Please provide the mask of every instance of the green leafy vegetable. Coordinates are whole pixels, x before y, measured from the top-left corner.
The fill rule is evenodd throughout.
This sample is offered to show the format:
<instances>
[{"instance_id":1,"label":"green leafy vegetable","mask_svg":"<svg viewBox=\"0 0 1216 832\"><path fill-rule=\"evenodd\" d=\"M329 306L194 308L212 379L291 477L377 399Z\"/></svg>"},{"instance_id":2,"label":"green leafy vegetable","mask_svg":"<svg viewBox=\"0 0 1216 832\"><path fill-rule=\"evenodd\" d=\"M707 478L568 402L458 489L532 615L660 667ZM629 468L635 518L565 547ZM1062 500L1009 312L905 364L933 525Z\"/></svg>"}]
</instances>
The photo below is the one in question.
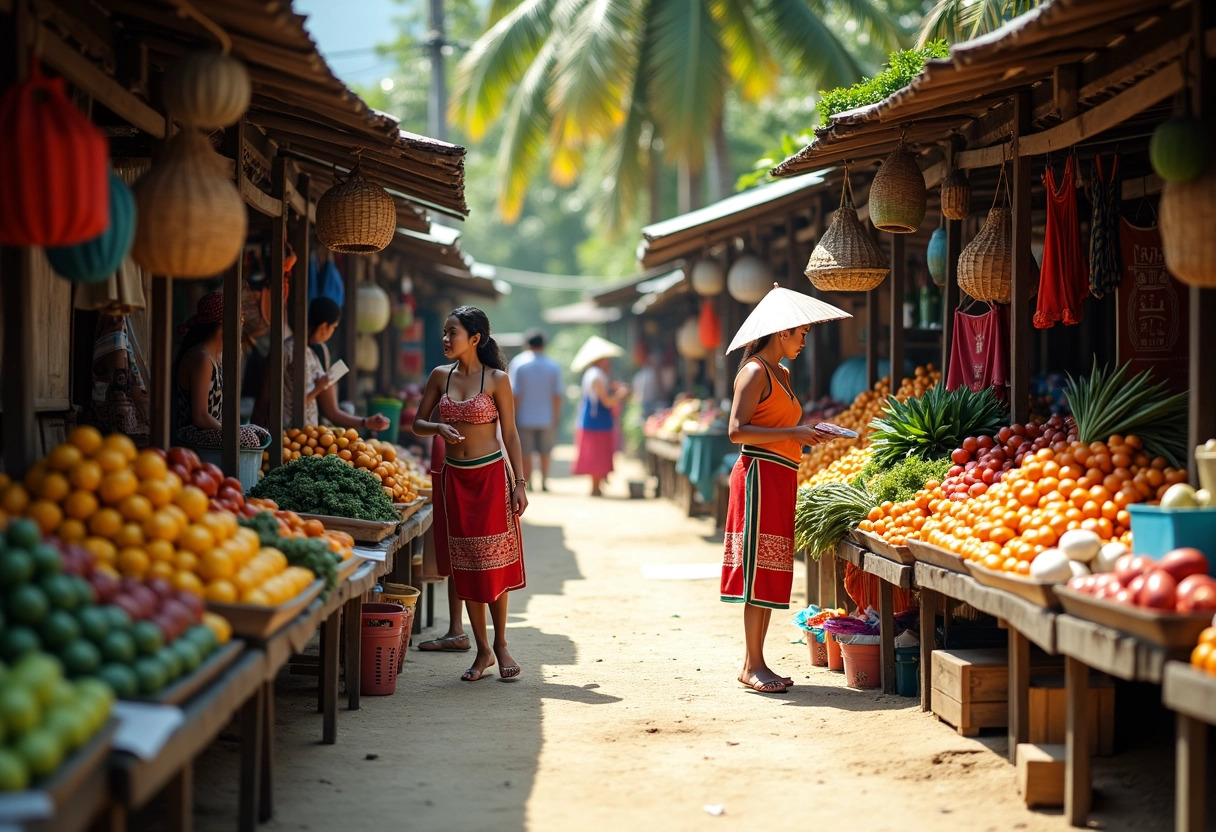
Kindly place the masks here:
<instances>
[{"instance_id":1,"label":"green leafy vegetable","mask_svg":"<svg viewBox=\"0 0 1216 832\"><path fill-rule=\"evenodd\" d=\"M964 386L948 392L940 383L918 398L910 398L902 403L891 396L882 416L873 420L870 425L872 461L882 469L890 468L898 461L912 457L932 459L946 455L961 445L963 438L970 436L993 435L1008 422L1007 412L990 387L976 393Z\"/></svg>"},{"instance_id":2,"label":"green leafy vegetable","mask_svg":"<svg viewBox=\"0 0 1216 832\"><path fill-rule=\"evenodd\" d=\"M891 469L878 475L876 479L869 484L869 489L879 503L887 501L900 502L909 500L930 480L941 481L949 470L953 463L949 457L927 460L916 457L912 457L894 465Z\"/></svg>"},{"instance_id":3,"label":"green leafy vegetable","mask_svg":"<svg viewBox=\"0 0 1216 832\"><path fill-rule=\"evenodd\" d=\"M280 528L278 521L270 511L263 511L250 518L239 518L240 525L250 528L258 533L261 546L276 548L285 555L290 565L306 568L325 581L326 591L332 589L336 584L338 568L341 561L340 557L330 549L326 541L320 538L279 537Z\"/></svg>"},{"instance_id":4,"label":"green leafy vegetable","mask_svg":"<svg viewBox=\"0 0 1216 832\"><path fill-rule=\"evenodd\" d=\"M797 548L807 550L815 559L830 550L879 503L866 488L849 484L827 483L813 487L799 488L795 511L795 544Z\"/></svg>"},{"instance_id":5,"label":"green leafy vegetable","mask_svg":"<svg viewBox=\"0 0 1216 832\"><path fill-rule=\"evenodd\" d=\"M378 480L368 472L354 468L334 455L305 457L271 471L250 491L254 497L274 500L281 509L304 513L327 515L381 522L395 521L399 516Z\"/></svg>"}]
</instances>

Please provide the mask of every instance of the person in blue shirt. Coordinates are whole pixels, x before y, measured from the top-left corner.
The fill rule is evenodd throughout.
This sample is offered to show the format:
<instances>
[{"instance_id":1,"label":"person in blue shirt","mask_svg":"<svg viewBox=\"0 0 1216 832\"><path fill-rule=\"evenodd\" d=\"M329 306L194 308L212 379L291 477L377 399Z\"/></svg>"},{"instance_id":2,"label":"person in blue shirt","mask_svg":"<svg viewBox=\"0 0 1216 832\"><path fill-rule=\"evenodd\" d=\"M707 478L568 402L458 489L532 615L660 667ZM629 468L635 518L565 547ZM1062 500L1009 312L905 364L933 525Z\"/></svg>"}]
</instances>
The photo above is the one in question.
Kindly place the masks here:
<instances>
[{"instance_id":1,"label":"person in blue shirt","mask_svg":"<svg viewBox=\"0 0 1216 832\"><path fill-rule=\"evenodd\" d=\"M515 420L522 447L522 476L531 482L533 467L533 455L538 456L540 465L540 490L548 491L551 452L556 440L557 428L560 418L563 394L561 369L557 362L545 354L545 334L537 329L532 329L525 334L527 349L510 361L508 372L516 404Z\"/></svg>"}]
</instances>

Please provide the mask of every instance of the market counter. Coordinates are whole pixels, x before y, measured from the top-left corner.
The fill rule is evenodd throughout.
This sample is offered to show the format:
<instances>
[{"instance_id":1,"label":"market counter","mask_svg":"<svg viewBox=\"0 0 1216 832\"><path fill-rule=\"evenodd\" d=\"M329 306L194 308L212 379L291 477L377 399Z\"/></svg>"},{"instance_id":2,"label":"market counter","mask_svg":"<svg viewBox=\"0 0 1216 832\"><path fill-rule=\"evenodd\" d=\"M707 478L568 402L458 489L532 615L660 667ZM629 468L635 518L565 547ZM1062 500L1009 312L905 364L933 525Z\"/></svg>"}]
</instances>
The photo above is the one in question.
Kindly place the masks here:
<instances>
[{"instance_id":1,"label":"market counter","mask_svg":"<svg viewBox=\"0 0 1216 832\"><path fill-rule=\"evenodd\" d=\"M737 450L736 446L725 433L705 433L695 434L685 433L680 444L680 450L675 469L677 474L684 476L702 503L709 504L713 501L715 480L725 456Z\"/></svg>"}]
</instances>

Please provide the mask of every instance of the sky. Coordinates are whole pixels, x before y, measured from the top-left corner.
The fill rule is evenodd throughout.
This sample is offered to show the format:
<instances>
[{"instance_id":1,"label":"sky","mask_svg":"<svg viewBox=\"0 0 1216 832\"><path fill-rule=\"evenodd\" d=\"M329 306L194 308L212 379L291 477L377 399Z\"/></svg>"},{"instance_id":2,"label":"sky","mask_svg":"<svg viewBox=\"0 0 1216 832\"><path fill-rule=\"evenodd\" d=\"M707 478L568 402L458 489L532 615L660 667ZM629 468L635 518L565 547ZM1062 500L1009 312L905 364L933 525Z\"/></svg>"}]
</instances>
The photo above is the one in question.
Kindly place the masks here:
<instances>
[{"instance_id":1,"label":"sky","mask_svg":"<svg viewBox=\"0 0 1216 832\"><path fill-rule=\"evenodd\" d=\"M392 42L396 33L393 18L402 14L403 6L391 0L294 0L293 7L297 13L307 15L306 27L335 74L348 85L376 83L394 68L394 58L379 58L372 49L376 44Z\"/></svg>"}]
</instances>

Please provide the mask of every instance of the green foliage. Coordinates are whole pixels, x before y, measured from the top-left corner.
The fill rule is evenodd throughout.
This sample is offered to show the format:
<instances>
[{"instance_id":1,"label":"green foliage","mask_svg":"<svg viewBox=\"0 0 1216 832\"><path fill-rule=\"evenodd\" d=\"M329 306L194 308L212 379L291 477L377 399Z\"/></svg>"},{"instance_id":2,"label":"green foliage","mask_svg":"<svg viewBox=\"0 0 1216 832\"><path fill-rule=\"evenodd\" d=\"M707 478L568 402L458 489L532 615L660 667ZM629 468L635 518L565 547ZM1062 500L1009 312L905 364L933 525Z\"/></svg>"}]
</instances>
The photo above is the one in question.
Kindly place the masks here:
<instances>
[{"instance_id":1,"label":"green foliage","mask_svg":"<svg viewBox=\"0 0 1216 832\"><path fill-rule=\"evenodd\" d=\"M949 56L949 46L945 40L935 40L918 49L892 52L884 69L876 75L848 87L840 87L820 93L819 111L824 122L831 116L841 112L876 103L906 86L919 74L927 60L934 58L945 58Z\"/></svg>"},{"instance_id":2,"label":"green foliage","mask_svg":"<svg viewBox=\"0 0 1216 832\"><path fill-rule=\"evenodd\" d=\"M994 434L1009 421L1007 412L990 387L976 393L964 386L948 392L944 384L939 384L918 398L910 398L902 403L891 396L882 416L871 421L872 462L883 469L891 468L897 461L912 457L932 459L946 455L959 446L964 437Z\"/></svg>"},{"instance_id":3,"label":"green foliage","mask_svg":"<svg viewBox=\"0 0 1216 832\"><path fill-rule=\"evenodd\" d=\"M326 515L381 522L396 520L399 516L376 478L366 471L356 469L334 455L305 457L270 471L250 491L254 497L274 500L281 509L303 513Z\"/></svg>"},{"instance_id":4,"label":"green foliage","mask_svg":"<svg viewBox=\"0 0 1216 832\"><path fill-rule=\"evenodd\" d=\"M918 45L922 45L934 39L944 38L955 44L993 31L1012 19L1040 5L1045 0L939 0L924 17L918 37Z\"/></svg>"},{"instance_id":5,"label":"green foliage","mask_svg":"<svg viewBox=\"0 0 1216 832\"><path fill-rule=\"evenodd\" d=\"M953 464L950 458L922 459L918 457L911 457L896 464L888 470L878 475L875 481L869 484L870 491L879 502L902 502L910 499L930 480L941 481Z\"/></svg>"},{"instance_id":6,"label":"green foliage","mask_svg":"<svg viewBox=\"0 0 1216 832\"><path fill-rule=\"evenodd\" d=\"M849 484L827 483L819 486L799 488L795 511L795 544L797 548L806 550L812 557L818 558L824 553L829 551L866 517L868 512L880 502L865 487Z\"/></svg>"},{"instance_id":7,"label":"green foliage","mask_svg":"<svg viewBox=\"0 0 1216 832\"><path fill-rule=\"evenodd\" d=\"M814 136L812 132L808 131L796 134L782 132L779 146L771 150L764 156L754 161L752 170L738 177L735 187L737 191L742 191L769 180L768 171L787 158L795 154L813 140Z\"/></svg>"}]
</instances>

